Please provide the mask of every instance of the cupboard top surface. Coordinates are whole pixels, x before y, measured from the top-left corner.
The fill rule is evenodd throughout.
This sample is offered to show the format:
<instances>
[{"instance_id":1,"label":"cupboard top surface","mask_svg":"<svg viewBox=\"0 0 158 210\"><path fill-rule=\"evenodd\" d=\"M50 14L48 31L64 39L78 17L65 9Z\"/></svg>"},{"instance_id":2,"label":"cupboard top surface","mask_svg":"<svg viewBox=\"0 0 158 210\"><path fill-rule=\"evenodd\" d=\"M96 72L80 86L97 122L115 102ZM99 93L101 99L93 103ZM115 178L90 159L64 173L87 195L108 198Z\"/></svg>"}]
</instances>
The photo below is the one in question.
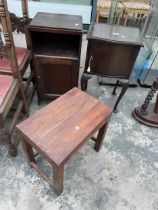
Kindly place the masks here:
<instances>
[{"instance_id":1,"label":"cupboard top surface","mask_svg":"<svg viewBox=\"0 0 158 210\"><path fill-rule=\"evenodd\" d=\"M89 29L88 35L88 39L101 40L111 42L126 44L131 44L136 45L143 46L143 41L140 32L139 28L133 27L128 27L112 25L101 23L92 23Z\"/></svg>"},{"instance_id":2,"label":"cupboard top surface","mask_svg":"<svg viewBox=\"0 0 158 210\"><path fill-rule=\"evenodd\" d=\"M47 28L52 29L56 29L61 30L59 29L65 30L78 31L82 31L82 17L80 16L74 15L56 14L50 13L46 13L38 12L36 16L34 18L29 25L29 28L43 28L43 29Z\"/></svg>"}]
</instances>

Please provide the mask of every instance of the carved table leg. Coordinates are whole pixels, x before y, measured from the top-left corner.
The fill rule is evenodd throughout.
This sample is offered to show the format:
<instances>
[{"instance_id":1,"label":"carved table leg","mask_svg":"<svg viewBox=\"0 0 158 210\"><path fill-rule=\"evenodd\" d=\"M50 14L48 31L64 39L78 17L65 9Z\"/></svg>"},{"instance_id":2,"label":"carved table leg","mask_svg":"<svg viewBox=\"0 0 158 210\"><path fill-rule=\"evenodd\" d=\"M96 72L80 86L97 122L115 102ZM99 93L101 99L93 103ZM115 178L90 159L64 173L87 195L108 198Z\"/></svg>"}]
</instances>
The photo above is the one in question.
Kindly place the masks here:
<instances>
[{"instance_id":1,"label":"carved table leg","mask_svg":"<svg viewBox=\"0 0 158 210\"><path fill-rule=\"evenodd\" d=\"M53 178L54 190L57 195L60 195L63 191L64 174L64 165L60 165L62 166L53 166Z\"/></svg>"},{"instance_id":2,"label":"carved table leg","mask_svg":"<svg viewBox=\"0 0 158 210\"><path fill-rule=\"evenodd\" d=\"M85 73L83 73L81 79L81 90L83 90L83 91L87 89L87 84L89 79L91 79L92 75Z\"/></svg>"},{"instance_id":3,"label":"carved table leg","mask_svg":"<svg viewBox=\"0 0 158 210\"><path fill-rule=\"evenodd\" d=\"M113 109L114 113L115 113L119 112L117 111L117 107L120 101L124 95L127 90L129 86L129 81L127 80L119 80L119 82L122 87L121 93L120 94L114 106L114 111ZM116 88L115 87L113 92L115 93Z\"/></svg>"},{"instance_id":4,"label":"carved table leg","mask_svg":"<svg viewBox=\"0 0 158 210\"><path fill-rule=\"evenodd\" d=\"M116 95L116 90L119 84L119 80L117 80L117 81L112 92L112 95Z\"/></svg>"},{"instance_id":5,"label":"carved table leg","mask_svg":"<svg viewBox=\"0 0 158 210\"><path fill-rule=\"evenodd\" d=\"M100 150L103 143L104 138L106 133L108 123L105 123L99 130L97 137L95 140L96 144L95 142L95 146L94 149L98 152Z\"/></svg>"},{"instance_id":6,"label":"carved table leg","mask_svg":"<svg viewBox=\"0 0 158 210\"><path fill-rule=\"evenodd\" d=\"M142 106L140 107L135 108L133 112L132 113L133 117L140 122L147 125L154 127L158 127L158 94L157 96L156 103L154 104L150 104L150 102L154 96L154 95L158 89L158 76L157 78L154 82L151 88L151 89L148 94Z\"/></svg>"}]
</instances>

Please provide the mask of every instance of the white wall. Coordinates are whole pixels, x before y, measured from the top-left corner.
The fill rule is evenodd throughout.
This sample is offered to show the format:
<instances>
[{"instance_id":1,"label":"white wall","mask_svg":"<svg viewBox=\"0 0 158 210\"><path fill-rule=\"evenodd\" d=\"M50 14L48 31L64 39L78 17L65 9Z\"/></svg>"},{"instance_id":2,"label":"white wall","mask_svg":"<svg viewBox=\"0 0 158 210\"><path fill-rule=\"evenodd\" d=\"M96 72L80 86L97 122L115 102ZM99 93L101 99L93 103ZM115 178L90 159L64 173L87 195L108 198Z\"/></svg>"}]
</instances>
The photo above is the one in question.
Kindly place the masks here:
<instances>
[{"instance_id":1,"label":"white wall","mask_svg":"<svg viewBox=\"0 0 158 210\"><path fill-rule=\"evenodd\" d=\"M75 5L65 4L49 3L41 2L37 2L29 1L28 5L29 7L29 14L30 18L33 18L36 14L38 12L48 12L53 13L68 14L77 15L81 15L83 19L83 23L85 24L89 24L90 23L91 11L92 7L90 6ZM22 16L21 7L21 1L13 0L8 0L8 5L9 11L14 13L18 16Z\"/></svg>"}]
</instances>

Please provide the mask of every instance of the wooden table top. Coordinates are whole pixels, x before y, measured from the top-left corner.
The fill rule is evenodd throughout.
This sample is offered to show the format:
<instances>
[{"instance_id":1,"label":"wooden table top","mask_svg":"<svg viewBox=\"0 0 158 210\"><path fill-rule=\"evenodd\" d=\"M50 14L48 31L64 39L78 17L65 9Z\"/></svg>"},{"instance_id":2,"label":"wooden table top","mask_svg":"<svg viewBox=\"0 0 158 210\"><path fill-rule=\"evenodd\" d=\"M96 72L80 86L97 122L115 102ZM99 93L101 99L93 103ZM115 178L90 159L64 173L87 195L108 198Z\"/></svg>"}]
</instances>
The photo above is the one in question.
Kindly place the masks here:
<instances>
[{"instance_id":1,"label":"wooden table top","mask_svg":"<svg viewBox=\"0 0 158 210\"><path fill-rule=\"evenodd\" d=\"M17 128L21 135L36 149L47 157L51 161L58 166L68 160L71 155L84 144L87 139L91 137L91 134L98 130L104 123L108 120L112 113L112 109L108 106L100 102L96 99L77 88L73 88L65 94L32 115L17 126Z\"/></svg>"},{"instance_id":2,"label":"wooden table top","mask_svg":"<svg viewBox=\"0 0 158 210\"><path fill-rule=\"evenodd\" d=\"M40 28L40 30L43 30L47 28L51 30L51 29L56 31L61 29L65 31L77 31L82 32L83 27L82 24L82 16L76 15L57 14L49 13L48 13L38 12L29 25L30 30L31 29L36 28Z\"/></svg>"},{"instance_id":3,"label":"wooden table top","mask_svg":"<svg viewBox=\"0 0 158 210\"><path fill-rule=\"evenodd\" d=\"M88 39L101 40L109 42L119 43L126 44L136 45L143 46L143 40L140 31L141 30L137 27L133 27L121 26L113 25L102 23L91 23L88 33Z\"/></svg>"}]
</instances>

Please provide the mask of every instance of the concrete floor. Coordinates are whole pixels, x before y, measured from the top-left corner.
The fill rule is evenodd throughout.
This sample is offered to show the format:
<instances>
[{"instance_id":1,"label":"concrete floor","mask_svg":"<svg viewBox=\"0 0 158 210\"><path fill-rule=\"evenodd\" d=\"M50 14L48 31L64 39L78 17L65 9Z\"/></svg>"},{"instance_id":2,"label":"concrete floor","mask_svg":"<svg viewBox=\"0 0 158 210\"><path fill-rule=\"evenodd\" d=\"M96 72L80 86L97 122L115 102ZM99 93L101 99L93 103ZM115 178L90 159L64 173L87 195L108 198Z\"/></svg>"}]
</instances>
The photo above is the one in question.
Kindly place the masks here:
<instances>
[{"instance_id":1,"label":"concrete floor","mask_svg":"<svg viewBox=\"0 0 158 210\"><path fill-rule=\"evenodd\" d=\"M109 125L103 146L100 152L96 153L93 149L93 142L89 141L68 163L65 168L65 176L64 191L62 195L58 197L54 194L53 190L33 169L29 167L26 161L20 144L18 151L18 156L13 158L8 155L6 145L1 140L0 145L0 210L56 210L60 209L67 210L152 210L158 210L158 130L138 123L131 116L131 112L135 106L141 105L149 89L137 88L129 88L119 107L119 113L113 115ZM111 96L112 87L106 86L99 86L95 76L89 83L87 92L103 102L113 106L117 97ZM40 107L38 107L36 94L30 108L31 114L48 103L48 101L43 101ZM83 36L83 43L81 65L83 68L85 56L86 40ZM49 166L44 161L42 165L47 172L51 175ZM19 42L23 44L23 39Z\"/></svg>"}]
</instances>

